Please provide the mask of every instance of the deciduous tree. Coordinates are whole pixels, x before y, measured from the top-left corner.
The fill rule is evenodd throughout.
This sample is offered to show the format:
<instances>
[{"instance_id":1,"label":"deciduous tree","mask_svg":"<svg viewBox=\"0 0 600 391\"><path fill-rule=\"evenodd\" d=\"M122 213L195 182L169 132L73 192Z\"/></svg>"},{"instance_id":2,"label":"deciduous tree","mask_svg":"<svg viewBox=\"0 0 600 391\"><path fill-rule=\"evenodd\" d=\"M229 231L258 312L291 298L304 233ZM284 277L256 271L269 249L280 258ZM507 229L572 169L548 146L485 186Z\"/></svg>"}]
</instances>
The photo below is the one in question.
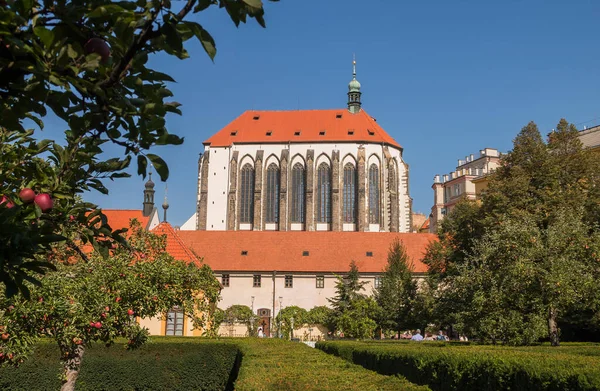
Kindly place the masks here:
<instances>
[{"instance_id":1,"label":"deciduous tree","mask_svg":"<svg viewBox=\"0 0 600 391\"><path fill-rule=\"evenodd\" d=\"M431 246L427 257L440 279L440 302L438 306L446 311L446 315L459 325L475 332L483 339L514 343L529 343L541 336L542 325L553 346L559 344L558 320L566 313L574 309L598 311L599 297L598 278L600 274L598 208L600 201L598 185L600 167L598 160L590 152L583 149L575 127L561 119L555 131L549 134L547 144L542 138L535 124L531 123L524 127L515 140L513 150L501 158L501 166L490 177L489 187L482 197L480 206L456 208L443 223L439 245ZM477 219L480 226L470 240L455 240L471 230L470 219Z\"/></svg>"},{"instance_id":2,"label":"deciduous tree","mask_svg":"<svg viewBox=\"0 0 600 391\"><path fill-rule=\"evenodd\" d=\"M149 332L136 321L140 318L164 317L175 305L183 311L195 328L206 328L212 304L217 301L220 290L218 282L208 266L177 261L165 251L165 238L152 235L135 222L132 227L131 248L119 246L111 250L111 256L105 258L96 253L90 254L87 262L81 261L69 247L55 248L53 254L60 261L56 261L56 271L44 275L39 286L29 286L31 301L20 294L7 297L2 289L1 304L5 310L0 312L0 325L4 336L0 342L0 360L5 364L18 364L25 359L37 338L45 336L54 340L58 345L64 367L63 390L73 390L85 348L95 342L112 345L118 337L128 338L126 349L136 348L146 341Z\"/></svg>"},{"instance_id":3,"label":"deciduous tree","mask_svg":"<svg viewBox=\"0 0 600 391\"><path fill-rule=\"evenodd\" d=\"M166 114L181 114L178 103L169 99L173 96L167 85L175 80L163 71L149 67L151 56L162 52L180 59L189 57L183 43L193 38L197 39L211 59L217 54L215 41L202 25L189 19L191 14L201 12L212 6L225 9L236 26L250 17L265 27L263 4L260 0L189 0L181 2L161 1L143 2L98 0L68 1L6 0L0 8L0 136L2 159L0 166L0 198L7 197L11 202L1 203L0 210L16 204L16 209L2 212L0 235L0 276L10 295L25 286L24 281L34 279L53 265L34 257L47 249L47 244L65 240L68 236L63 233L72 216L88 226L79 233L104 253L119 234L113 232L100 214L103 224L95 231L84 217L96 207L76 200L76 195L91 189L106 193L105 180L129 176L127 169L132 161L136 161L138 174L145 175L149 161L164 181L170 173L164 160L151 151L153 146L182 144L183 139L169 132L166 125ZM41 209L19 205L18 195L24 187L48 194L54 202L54 207L41 216ZM30 127L43 128L45 116L50 112L59 119L59 125L66 129L62 140L44 140Z\"/></svg>"}]
</instances>

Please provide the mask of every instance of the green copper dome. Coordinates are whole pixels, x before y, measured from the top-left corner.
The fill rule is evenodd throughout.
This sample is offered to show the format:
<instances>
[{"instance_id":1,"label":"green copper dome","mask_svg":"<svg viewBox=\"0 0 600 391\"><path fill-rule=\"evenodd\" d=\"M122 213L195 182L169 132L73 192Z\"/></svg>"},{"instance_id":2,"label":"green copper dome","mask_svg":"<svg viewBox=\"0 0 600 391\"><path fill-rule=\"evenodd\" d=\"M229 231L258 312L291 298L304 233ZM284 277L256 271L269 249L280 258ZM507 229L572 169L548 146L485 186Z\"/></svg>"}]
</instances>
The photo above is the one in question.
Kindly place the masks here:
<instances>
[{"instance_id":1,"label":"green copper dome","mask_svg":"<svg viewBox=\"0 0 600 391\"><path fill-rule=\"evenodd\" d=\"M354 78L349 84L348 86L349 92L360 92L361 84Z\"/></svg>"}]
</instances>

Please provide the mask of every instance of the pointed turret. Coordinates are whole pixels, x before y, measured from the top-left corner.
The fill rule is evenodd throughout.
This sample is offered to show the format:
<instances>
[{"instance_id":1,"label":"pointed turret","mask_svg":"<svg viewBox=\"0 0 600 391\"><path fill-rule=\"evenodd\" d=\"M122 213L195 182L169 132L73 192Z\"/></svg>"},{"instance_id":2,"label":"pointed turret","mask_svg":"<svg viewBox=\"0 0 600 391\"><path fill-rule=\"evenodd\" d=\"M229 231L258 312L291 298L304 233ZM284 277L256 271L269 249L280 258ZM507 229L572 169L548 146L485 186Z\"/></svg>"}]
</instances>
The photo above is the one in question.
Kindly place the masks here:
<instances>
[{"instance_id":1,"label":"pointed turret","mask_svg":"<svg viewBox=\"0 0 600 391\"><path fill-rule=\"evenodd\" d=\"M155 185L151 178L151 172L149 178L145 185L144 195L143 210L143 216L147 217L151 214L154 208L154 194L155 192L154 187Z\"/></svg>"},{"instance_id":2,"label":"pointed turret","mask_svg":"<svg viewBox=\"0 0 600 391\"><path fill-rule=\"evenodd\" d=\"M348 86L349 91L348 94L348 110L354 114L360 112L361 108L361 95L360 88L361 90L361 85L356 78L356 62L354 57L353 60L353 78L350 82Z\"/></svg>"}]
</instances>

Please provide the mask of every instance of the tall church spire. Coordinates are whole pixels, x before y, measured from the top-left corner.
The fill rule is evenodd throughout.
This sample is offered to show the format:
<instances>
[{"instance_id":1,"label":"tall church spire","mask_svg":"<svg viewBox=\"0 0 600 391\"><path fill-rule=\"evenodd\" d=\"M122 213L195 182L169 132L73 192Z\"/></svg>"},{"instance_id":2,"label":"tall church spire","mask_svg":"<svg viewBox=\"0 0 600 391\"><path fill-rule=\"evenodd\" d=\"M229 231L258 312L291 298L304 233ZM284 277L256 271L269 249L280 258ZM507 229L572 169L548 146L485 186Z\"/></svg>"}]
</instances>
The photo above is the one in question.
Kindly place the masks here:
<instances>
[{"instance_id":1,"label":"tall church spire","mask_svg":"<svg viewBox=\"0 0 600 391\"><path fill-rule=\"evenodd\" d=\"M359 112L361 108L361 103L360 99L361 95L360 89L361 87L360 83L356 79L356 63L354 55L353 58L353 78L350 82L348 86L349 91L348 94L348 110L354 114Z\"/></svg>"},{"instance_id":2,"label":"tall church spire","mask_svg":"<svg viewBox=\"0 0 600 391\"><path fill-rule=\"evenodd\" d=\"M154 208L154 194L155 192L154 187L155 185L151 178L151 173L149 173L149 179L146 183L144 193L143 212L143 216L150 216Z\"/></svg>"}]
</instances>

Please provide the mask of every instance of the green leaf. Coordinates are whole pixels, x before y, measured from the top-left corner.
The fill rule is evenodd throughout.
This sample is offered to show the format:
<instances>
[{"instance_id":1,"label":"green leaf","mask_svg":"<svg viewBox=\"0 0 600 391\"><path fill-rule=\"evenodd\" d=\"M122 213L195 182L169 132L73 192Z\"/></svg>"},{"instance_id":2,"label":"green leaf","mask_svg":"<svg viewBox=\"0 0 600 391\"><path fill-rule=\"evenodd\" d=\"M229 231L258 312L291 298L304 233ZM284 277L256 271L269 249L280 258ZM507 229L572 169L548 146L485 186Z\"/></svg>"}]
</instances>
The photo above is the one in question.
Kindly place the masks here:
<instances>
[{"instance_id":1,"label":"green leaf","mask_svg":"<svg viewBox=\"0 0 600 391\"><path fill-rule=\"evenodd\" d=\"M70 43L67 47L67 50L69 58L74 59L78 57L78 53L77 52Z\"/></svg>"},{"instance_id":2,"label":"green leaf","mask_svg":"<svg viewBox=\"0 0 600 391\"><path fill-rule=\"evenodd\" d=\"M216 4L216 1L212 0L199 0L195 7L193 11L195 13L202 11L210 6L210 5L215 4Z\"/></svg>"},{"instance_id":3,"label":"green leaf","mask_svg":"<svg viewBox=\"0 0 600 391\"><path fill-rule=\"evenodd\" d=\"M45 28L46 27L40 26L36 26L34 29L34 33L42 42L45 47L48 48L50 47L54 39L54 35L53 31Z\"/></svg>"},{"instance_id":4,"label":"green leaf","mask_svg":"<svg viewBox=\"0 0 600 391\"><path fill-rule=\"evenodd\" d=\"M243 0L244 3L254 8L262 8L263 6L263 5L261 0Z\"/></svg>"},{"instance_id":5,"label":"green leaf","mask_svg":"<svg viewBox=\"0 0 600 391\"><path fill-rule=\"evenodd\" d=\"M142 155L138 155L137 159L138 165L138 175L142 175L145 180L147 169L147 161L146 157Z\"/></svg>"},{"instance_id":6,"label":"green leaf","mask_svg":"<svg viewBox=\"0 0 600 391\"><path fill-rule=\"evenodd\" d=\"M183 45L182 40L172 23L167 23L162 26L161 30L164 34L166 43L173 51L177 52L181 52L183 49Z\"/></svg>"},{"instance_id":7,"label":"green leaf","mask_svg":"<svg viewBox=\"0 0 600 391\"><path fill-rule=\"evenodd\" d=\"M30 113L26 113L25 116L36 123L40 128L41 129L45 128L44 127L44 123L42 121L42 120L35 116Z\"/></svg>"},{"instance_id":8,"label":"green leaf","mask_svg":"<svg viewBox=\"0 0 600 391\"><path fill-rule=\"evenodd\" d=\"M114 4L111 4L107 5L103 5L97 8L86 16L90 17L88 18L97 18L105 16L111 14L117 14L121 13L125 11L121 6Z\"/></svg>"},{"instance_id":9,"label":"green leaf","mask_svg":"<svg viewBox=\"0 0 600 391\"><path fill-rule=\"evenodd\" d=\"M164 161L163 159L156 155L152 154L147 154L148 159L152 162L153 166L156 171L160 176L162 181L166 181L168 178L169 174L169 170L167 165Z\"/></svg>"},{"instance_id":10,"label":"green leaf","mask_svg":"<svg viewBox=\"0 0 600 391\"><path fill-rule=\"evenodd\" d=\"M190 28L202 45L204 49L211 59L213 61L216 54L216 44L214 40L210 34L199 24L194 22L185 22Z\"/></svg>"}]
</instances>

